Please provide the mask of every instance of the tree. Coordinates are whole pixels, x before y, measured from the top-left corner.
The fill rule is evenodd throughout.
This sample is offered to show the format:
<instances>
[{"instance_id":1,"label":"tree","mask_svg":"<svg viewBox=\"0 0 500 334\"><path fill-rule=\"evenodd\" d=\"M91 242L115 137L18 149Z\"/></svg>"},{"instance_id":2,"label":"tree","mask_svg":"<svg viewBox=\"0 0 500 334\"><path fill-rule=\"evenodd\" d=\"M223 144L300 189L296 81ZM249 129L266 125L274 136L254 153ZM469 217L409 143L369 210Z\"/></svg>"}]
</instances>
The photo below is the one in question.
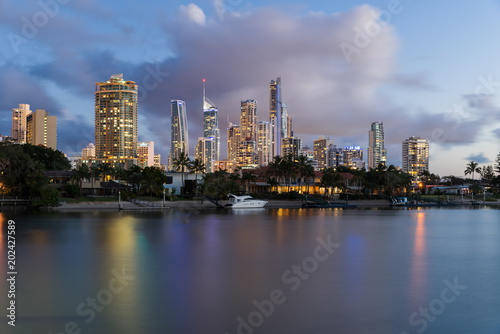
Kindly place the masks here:
<instances>
[{"instance_id":1,"label":"tree","mask_svg":"<svg viewBox=\"0 0 500 334\"><path fill-rule=\"evenodd\" d=\"M183 152L181 152L178 159L174 159L173 164L174 169L177 171L180 169L182 174L182 189L181 193L185 192L184 191L184 173L186 168L189 168L190 164L190 158Z\"/></svg>"},{"instance_id":2,"label":"tree","mask_svg":"<svg viewBox=\"0 0 500 334\"><path fill-rule=\"evenodd\" d=\"M344 180L341 174L335 171L335 170L331 168L327 168L323 170L323 175L321 179L321 184L325 187L327 187L331 189L337 187L335 188L340 188L344 189L345 183L344 185Z\"/></svg>"},{"instance_id":3,"label":"tree","mask_svg":"<svg viewBox=\"0 0 500 334\"><path fill-rule=\"evenodd\" d=\"M239 187L236 181L229 178L227 172L223 171L216 171L218 172L205 174L203 177L203 181L200 188L201 193L205 196L210 197L216 199L220 199L225 198L230 193L234 193L239 191Z\"/></svg>"},{"instance_id":4,"label":"tree","mask_svg":"<svg viewBox=\"0 0 500 334\"><path fill-rule=\"evenodd\" d=\"M128 184L132 186L132 189L133 193L137 194L140 185L143 177L142 173L142 169L138 166L136 165L131 166L126 172L125 179Z\"/></svg>"},{"instance_id":5,"label":"tree","mask_svg":"<svg viewBox=\"0 0 500 334\"><path fill-rule=\"evenodd\" d=\"M474 172L481 173L481 169L477 166L479 165L478 163L471 160L467 165L467 167L463 174L467 175L472 174L472 178L474 181Z\"/></svg>"},{"instance_id":6,"label":"tree","mask_svg":"<svg viewBox=\"0 0 500 334\"><path fill-rule=\"evenodd\" d=\"M306 183L307 190L306 191L308 194L309 190L309 180L315 176L314 173L314 169L306 155L300 155L295 161L298 174L300 176L299 187L300 188L301 188L301 184L303 179Z\"/></svg>"},{"instance_id":7,"label":"tree","mask_svg":"<svg viewBox=\"0 0 500 334\"><path fill-rule=\"evenodd\" d=\"M82 187L83 179L89 179L91 175L91 174L87 165L86 164L82 164L75 169L73 169L73 174L71 178L71 179L76 181L79 183L80 193L80 197L82 194Z\"/></svg>"},{"instance_id":8,"label":"tree","mask_svg":"<svg viewBox=\"0 0 500 334\"><path fill-rule=\"evenodd\" d=\"M65 158L62 152L42 146L36 146L28 144L14 144L10 142L0 142L0 181L3 186L4 193L25 196L40 196L42 187L48 184L49 179L43 175L43 171L54 170L68 170L72 167L67 158Z\"/></svg>"},{"instance_id":9,"label":"tree","mask_svg":"<svg viewBox=\"0 0 500 334\"><path fill-rule=\"evenodd\" d=\"M249 191L249 186L251 183L255 183L256 179L257 181L257 176L251 171L247 172L243 172L241 179L244 182L245 186L245 190L247 194Z\"/></svg>"},{"instance_id":10,"label":"tree","mask_svg":"<svg viewBox=\"0 0 500 334\"><path fill-rule=\"evenodd\" d=\"M489 165L490 166L483 166L483 168L481 170L481 176L483 180L489 183L490 182L494 179L495 175L494 171L493 166Z\"/></svg>"},{"instance_id":11,"label":"tree","mask_svg":"<svg viewBox=\"0 0 500 334\"><path fill-rule=\"evenodd\" d=\"M499 153L496 158L495 171L495 172L500 174L500 153Z\"/></svg>"},{"instance_id":12,"label":"tree","mask_svg":"<svg viewBox=\"0 0 500 334\"><path fill-rule=\"evenodd\" d=\"M160 168L154 167L145 167L142 172L142 181L141 179L142 190L147 193L152 197L154 193L154 195L159 195L163 190L163 184L167 182L167 177Z\"/></svg>"},{"instance_id":13,"label":"tree","mask_svg":"<svg viewBox=\"0 0 500 334\"><path fill-rule=\"evenodd\" d=\"M197 193L197 177L198 173L204 173L206 169L205 165L200 159L196 159L190 164L189 169L190 167L190 173L194 173L195 175L195 179L196 191Z\"/></svg>"}]
</instances>

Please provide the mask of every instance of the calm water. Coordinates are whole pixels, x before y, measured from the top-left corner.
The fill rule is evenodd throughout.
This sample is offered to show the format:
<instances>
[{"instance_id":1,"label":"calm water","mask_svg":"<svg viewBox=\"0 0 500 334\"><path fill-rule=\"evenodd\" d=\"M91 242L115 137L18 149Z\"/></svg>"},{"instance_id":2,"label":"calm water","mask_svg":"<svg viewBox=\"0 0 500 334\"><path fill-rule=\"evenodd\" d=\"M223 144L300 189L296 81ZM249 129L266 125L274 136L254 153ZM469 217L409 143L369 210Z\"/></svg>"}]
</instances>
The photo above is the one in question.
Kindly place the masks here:
<instances>
[{"instance_id":1,"label":"calm water","mask_svg":"<svg viewBox=\"0 0 500 334\"><path fill-rule=\"evenodd\" d=\"M17 327L7 326L3 313L0 333L105 333L244 334L358 333L500 333L500 211L491 209L367 210L295 209L265 210L254 209L241 211L212 211L151 213L105 212L73 213L1 214L0 269L6 271L6 228L8 219L16 220L17 244ZM3 278L0 282L0 309L7 313L7 282Z\"/></svg>"}]
</instances>

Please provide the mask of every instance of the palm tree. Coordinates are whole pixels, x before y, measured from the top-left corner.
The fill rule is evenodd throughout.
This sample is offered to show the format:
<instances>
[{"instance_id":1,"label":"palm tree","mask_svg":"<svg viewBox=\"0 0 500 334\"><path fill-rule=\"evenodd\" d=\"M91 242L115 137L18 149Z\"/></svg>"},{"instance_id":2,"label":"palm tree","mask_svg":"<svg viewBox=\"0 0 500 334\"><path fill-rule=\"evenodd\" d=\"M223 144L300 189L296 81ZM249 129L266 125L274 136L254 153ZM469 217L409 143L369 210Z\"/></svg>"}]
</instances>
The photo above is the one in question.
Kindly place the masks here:
<instances>
[{"instance_id":1,"label":"palm tree","mask_svg":"<svg viewBox=\"0 0 500 334\"><path fill-rule=\"evenodd\" d=\"M181 152L178 158L173 160L173 166L176 171L181 170L182 176L182 182L181 193L185 192L184 191L184 173L186 168L189 168L190 164L190 158L184 153L186 152Z\"/></svg>"},{"instance_id":2,"label":"palm tree","mask_svg":"<svg viewBox=\"0 0 500 334\"><path fill-rule=\"evenodd\" d=\"M298 174L300 177L299 186L299 190L301 187L302 179L307 182L306 183L307 187L307 191L308 193L309 182L308 182L311 177L314 177L314 169L311 164L311 163L308 158L304 155L300 155L295 161Z\"/></svg>"},{"instance_id":3,"label":"palm tree","mask_svg":"<svg viewBox=\"0 0 500 334\"><path fill-rule=\"evenodd\" d=\"M472 174L472 178L474 181L474 174L475 172L479 173L481 172L481 168L480 168L478 163L471 160L467 165L467 167L463 174L467 175Z\"/></svg>"},{"instance_id":4,"label":"palm tree","mask_svg":"<svg viewBox=\"0 0 500 334\"><path fill-rule=\"evenodd\" d=\"M270 186L272 192L273 187L277 187L279 184L276 180L276 178L274 177L268 177L267 182Z\"/></svg>"},{"instance_id":5,"label":"palm tree","mask_svg":"<svg viewBox=\"0 0 500 334\"><path fill-rule=\"evenodd\" d=\"M342 175L331 168L327 168L323 170L323 175L321 179L321 184L325 187L327 187L331 189L335 187L339 187L343 189L344 187L344 182Z\"/></svg>"},{"instance_id":6,"label":"palm tree","mask_svg":"<svg viewBox=\"0 0 500 334\"><path fill-rule=\"evenodd\" d=\"M92 190L91 191L92 195L94 195L94 185L96 178L99 174L99 165L92 165L90 169L91 187Z\"/></svg>"},{"instance_id":7,"label":"palm tree","mask_svg":"<svg viewBox=\"0 0 500 334\"><path fill-rule=\"evenodd\" d=\"M194 173L195 175L195 185L196 193L198 192L197 185L197 174L200 173L200 174L205 172L206 168L204 163L199 159L195 159L190 165L190 173Z\"/></svg>"},{"instance_id":8,"label":"palm tree","mask_svg":"<svg viewBox=\"0 0 500 334\"><path fill-rule=\"evenodd\" d=\"M112 175L111 174L113 170L112 166L108 163L98 164L98 175L102 175L104 180L105 187L104 188L104 195L106 195L106 180L108 175Z\"/></svg>"},{"instance_id":9,"label":"palm tree","mask_svg":"<svg viewBox=\"0 0 500 334\"><path fill-rule=\"evenodd\" d=\"M134 165L125 171L125 177L124 177L128 184L132 186L132 191L136 194L139 189L143 176L142 174L142 170L138 165Z\"/></svg>"},{"instance_id":10,"label":"palm tree","mask_svg":"<svg viewBox=\"0 0 500 334\"><path fill-rule=\"evenodd\" d=\"M80 187L80 197L82 194L82 185L83 179L87 179L90 178L91 174L87 165L86 164L82 164L75 169L73 170L73 174L71 178L79 183Z\"/></svg>"},{"instance_id":11,"label":"palm tree","mask_svg":"<svg viewBox=\"0 0 500 334\"><path fill-rule=\"evenodd\" d=\"M250 183L254 183L258 177L251 171L247 172L244 172L241 179L245 184L245 190L247 194L249 191L249 185Z\"/></svg>"}]
</instances>

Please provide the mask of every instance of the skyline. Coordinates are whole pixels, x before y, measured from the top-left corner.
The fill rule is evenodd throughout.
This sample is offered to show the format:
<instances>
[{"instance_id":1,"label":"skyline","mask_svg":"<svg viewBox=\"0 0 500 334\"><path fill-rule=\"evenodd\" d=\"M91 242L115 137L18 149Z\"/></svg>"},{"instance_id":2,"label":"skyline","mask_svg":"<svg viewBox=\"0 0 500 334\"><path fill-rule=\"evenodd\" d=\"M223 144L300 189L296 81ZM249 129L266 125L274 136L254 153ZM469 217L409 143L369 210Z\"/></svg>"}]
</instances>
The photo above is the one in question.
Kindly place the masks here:
<instances>
[{"instance_id":1,"label":"skyline","mask_svg":"<svg viewBox=\"0 0 500 334\"><path fill-rule=\"evenodd\" d=\"M267 120L268 81L279 76L283 81L283 98L293 119L294 135L302 138L303 145L310 145L321 135L331 136L339 146L358 145L367 150L369 125L373 122L384 122L385 140L389 164L401 166L401 143L412 135L428 139L431 145L431 173L462 175L465 164L472 158L482 165L491 164L499 151L500 117L497 100L499 80L495 55L499 47L491 43L496 35L500 7L498 1L488 1L477 4L447 1L441 4L401 1L398 7L382 1L370 1L354 5L350 2L326 4L319 1L297 2L284 6L282 1L240 1L216 2L202 1L192 4L149 2L138 9L127 6L112 6L118 2L58 1L58 9L29 39L22 34L23 23L44 10L37 4L20 5L12 1L1 1L0 79L9 84L0 91L0 134L10 135L12 109L22 102L43 109L58 117L58 148L71 156L93 141L93 85L118 72L139 85L139 141L153 140L165 164L170 148L170 112L169 103L172 98L186 101L190 136L190 152L194 152L196 140L202 132L201 79L207 79L207 94L218 107L222 143L226 142L226 119L238 124L240 100L255 99L261 106L256 114L260 120ZM378 10L379 19L387 22L376 35L372 32L365 47L355 43L358 29L374 22ZM357 48L349 63L340 48L344 42ZM14 33L28 41L19 45L17 54L8 39ZM225 145L221 145L221 156L226 157ZM114 17L127 17L108 20L111 9ZM469 25L463 27L464 14ZM150 25L141 24L147 19Z\"/></svg>"}]
</instances>

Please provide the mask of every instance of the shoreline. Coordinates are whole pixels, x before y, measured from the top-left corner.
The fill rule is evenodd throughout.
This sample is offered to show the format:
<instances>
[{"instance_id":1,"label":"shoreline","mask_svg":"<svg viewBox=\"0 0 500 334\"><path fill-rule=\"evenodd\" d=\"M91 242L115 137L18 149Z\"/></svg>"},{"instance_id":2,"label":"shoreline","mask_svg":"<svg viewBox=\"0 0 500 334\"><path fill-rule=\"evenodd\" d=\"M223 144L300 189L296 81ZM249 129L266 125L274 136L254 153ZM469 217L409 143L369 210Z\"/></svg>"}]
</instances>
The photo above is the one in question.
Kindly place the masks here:
<instances>
[{"instance_id":1,"label":"shoreline","mask_svg":"<svg viewBox=\"0 0 500 334\"><path fill-rule=\"evenodd\" d=\"M207 201L202 202L198 201L185 201L165 202L165 207L161 207L161 201L155 202L160 205L157 207L152 207L139 205L128 201L121 201L121 211L159 211L178 208L187 209L216 209L215 205ZM56 207L49 208L50 211L85 211L96 210L103 211L114 210L119 211L119 201L112 202L85 202L68 204L64 203ZM268 200L268 204L263 208L274 209L281 209L302 208L303 200ZM390 208L390 201L386 200L354 200L349 202L350 205L355 205L359 208L365 209L374 208ZM500 201L483 203L479 202L479 206L500 206ZM463 206L472 207L472 205L465 203L463 204L459 203L457 207Z\"/></svg>"}]
</instances>

